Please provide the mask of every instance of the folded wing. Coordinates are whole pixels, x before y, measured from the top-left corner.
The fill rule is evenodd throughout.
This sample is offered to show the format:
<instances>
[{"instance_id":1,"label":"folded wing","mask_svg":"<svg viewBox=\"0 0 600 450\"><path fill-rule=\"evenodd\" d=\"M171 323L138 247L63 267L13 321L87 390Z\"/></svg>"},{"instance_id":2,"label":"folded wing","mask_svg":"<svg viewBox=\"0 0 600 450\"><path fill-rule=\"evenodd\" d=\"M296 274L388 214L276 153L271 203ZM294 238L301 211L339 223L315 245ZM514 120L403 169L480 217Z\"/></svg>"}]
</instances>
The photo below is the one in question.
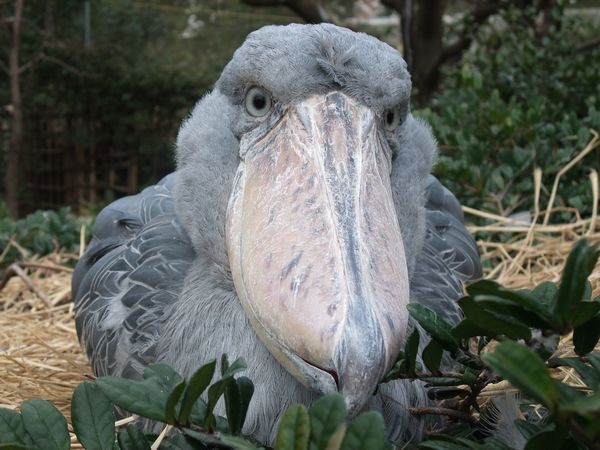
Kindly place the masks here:
<instances>
[{"instance_id":1,"label":"folded wing","mask_svg":"<svg viewBox=\"0 0 600 450\"><path fill-rule=\"evenodd\" d=\"M146 189L139 194L118 200L106 207L97 217L92 241L75 269L72 285L75 300L76 324L79 338L86 351L95 374L99 376L110 374L138 378L143 371L143 367L156 359L156 345L165 311L177 300L186 275L195 255L188 237L175 215L171 191L173 184L173 173L157 184Z\"/></svg>"}]
</instances>

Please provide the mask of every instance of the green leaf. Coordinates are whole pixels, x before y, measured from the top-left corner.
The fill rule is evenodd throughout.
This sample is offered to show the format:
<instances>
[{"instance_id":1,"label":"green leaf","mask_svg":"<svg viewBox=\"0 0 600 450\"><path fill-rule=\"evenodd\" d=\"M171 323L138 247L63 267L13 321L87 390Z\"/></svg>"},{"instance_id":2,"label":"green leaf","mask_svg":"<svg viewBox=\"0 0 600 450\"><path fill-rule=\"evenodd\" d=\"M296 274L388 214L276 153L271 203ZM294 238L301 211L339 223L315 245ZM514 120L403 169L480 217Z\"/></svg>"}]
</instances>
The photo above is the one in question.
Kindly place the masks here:
<instances>
[{"instance_id":1,"label":"green leaf","mask_svg":"<svg viewBox=\"0 0 600 450\"><path fill-rule=\"evenodd\" d=\"M576 353L581 356L593 351L600 338L600 314L598 314L591 319L575 328L573 334L573 341Z\"/></svg>"},{"instance_id":2,"label":"green leaf","mask_svg":"<svg viewBox=\"0 0 600 450\"><path fill-rule=\"evenodd\" d=\"M194 445L195 441L190 438L182 433L176 433L176 434L169 436L161 442L159 449L162 450L199 450L198 445ZM201 447L205 449L207 447Z\"/></svg>"},{"instance_id":3,"label":"green leaf","mask_svg":"<svg viewBox=\"0 0 600 450\"><path fill-rule=\"evenodd\" d=\"M466 315L469 320L481 327L485 330L485 334L492 337L496 337L501 335L505 335L513 339L525 339L527 340L531 338L531 332L529 328L513 317L507 316L494 312L489 309L485 309L475 301L473 297L464 297L458 301L459 305Z\"/></svg>"},{"instance_id":4,"label":"green leaf","mask_svg":"<svg viewBox=\"0 0 600 450\"><path fill-rule=\"evenodd\" d=\"M278 450L307 450L310 436L310 425L308 413L304 405L297 404L289 408L283 416L280 422L278 429L275 448Z\"/></svg>"},{"instance_id":5,"label":"green leaf","mask_svg":"<svg viewBox=\"0 0 600 450\"><path fill-rule=\"evenodd\" d=\"M20 414L13 410L5 408L0 408L0 444L12 444L13 446L17 446L25 448L34 446L34 444L26 430L24 424L21 414Z\"/></svg>"},{"instance_id":6,"label":"green leaf","mask_svg":"<svg viewBox=\"0 0 600 450\"><path fill-rule=\"evenodd\" d=\"M423 362L427 368L430 372L434 373L438 372L442 358L443 350L442 346L435 340L431 340L427 346L423 349L422 356Z\"/></svg>"},{"instance_id":7,"label":"green leaf","mask_svg":"<svg viewBox=\"0 0 600 450\"><path fill-rule=\"evenodd\" d=\"M449 323L440 318L435 312L423 305L415 303L411 303L406 306L410 313L429 334L439 342L444 349L451 351L458 349L458 343L451 333L452 328Z\"/></svg>"},{"instance_id":8,"label":"green leaf","mask_svg":"<svg viewBox=\"0 0 600 450\"><path fill-rule=\"evenodd\" d=\"M552 430L545 430L533 435L527 442L524 450L537 450L560 449L568 436L568 433L554 429Z\"/></svg>"},{"instance_id":9,"label":"green leaf","mask_svg":"<svg viewBox=\"0 0 600 450\"><path fill-rule=\"evenodd\" d=\"M118 442L121 450L150 450L151 448L149 443L143 432L135 425L130 424L126 427L120 429L117 436Z\"/></svg>"},{"instance_id":10,"label":"green leaf","mask_svg":"<svg viewBox=\"0 0 600 450\"><path fill-rule=\"evenodd\" d=\"M230 436L224 435L221 439L223 443L228 445L237 450L259 450L263 447L257 447L249 441L241 437L235 436Z\"/></svg>"},{"instance_id":11,"label":"green leaf","mask_svg":"<svg viewBox=\"0 0 600 450\"><path fill-rule=\"evenodd\" d=\"M347 428L346 433L342 442L341 450L361 450L365 449L374 450L383 450L387 443L387 434L384 422L382 416L378 412L370 411L362 414L352 421Z\"/></svg>"},{"instance_id":12,"label":"green leaf","mask_svg":"<svg viewBox=\"0 0 600 450\"><path fill-rule=\"evenodd\" d=\"M585 396L583 397L568 403L564 403L560 405L560 410L563 412L573 412L582 414L589 413L600 413L600 392L595 392L594 394Z\"/></svg>"},{"instance_id":13,"label":"green leaf","mask_svg":"<svg viewBox=\"0 0 600 450\"><path fill-rule=\"evenodd\" d=\"M310 450L316 450L325 449L330 439L344 421L347 413L343 397L339 394L330 394L322 397L313 403L309 410L310 424L310 441L309 446Z\"/></svg>"},{"instance_id":14,"label":"green leaf","mask_svg":"<svg viewBox=\"0 0 600 450\"><path fill-rule=\"evenodd\" d=\"M476 370L480 370L486 367L485 365L479 357L479 356L471 354L470 352L465 352L461 351L453 356L456 361L466 366L471 369Z\"/></svg>"},{"instance_id":15,"label":"green leaf","mask_svg":"<svg viewBox=\"0 0 600 450\"><path fill-rule=\"evenodd\" d=\"M31 400L24 402L21 406L21 412L25 428L37 447L50 450L68 450L70 447L70 439L65 418L52 403L42 400Z\"/></svg>"},{"instance_id":16,"label":"green leaf","mask_svg":"<svg viewBox=\"0 0 600 450\"><path fill-rule=\"evenodd\" d=\"M544 362L534 351L524 346L512 341L507 341L499 344L493 353L486 354L482 358L489 366L503 377L512 383L516 387L532 398L539 401L550 410L554 409L556 400L558 395L557 389L548 371Z\"/></svg>"},{"instance_id":17,"label":"green leaf","mask_svg":"<svg viewBox=\"0 0 600 450\"><path fill-rule=\"evenodd\" d=\"M225 403L230 432L237 435L242 430L248 409L254 390L254 384L246 377L239 377L238 379L234 379L233 382L227 384L225 391Z\"/></svg>"},{"instance_id":18,"label":"green leaf","mask_svg":"<svg viewBox=\"0 0 600 450\"><path fill-rule=\"evenodd\" d=\"M127 411L161 422L168 422L165 413L170 394L176 389L181 389L178 385L183 381L182 377L170 367L164 364L151 364L144 369L144 380L133 380L110 376L99 377L95 382L107 397L116 405Z\"/></svg>"},{"instance_id":19,"label":"green leaf","mask_svg":"<svg viewBox=\"0 0 600 450\"><path fill-rule=\"evenodd\" d=\"M398 356L396 361L391 369L385 377L383 382L388 382L388 381L397 379L399 375L406 374L408 365L406 360L404 356L404 352L401 351Z\"/></svg>"},{"instance_id":20,"label":"green leaf","mask_svg":"<svg viewBox=\"0 0 600 450\"><path fill-rule=\"evenodd\" d=\"M218 415L214 415L214 430L219 432L223 434L228 434L230 433L229 424L226 418L222 416Z\"/></svg>"},{"instance_id":21,"label":"green leaf","mask_svg":"<svg viewBox=\"0 0 600 450\"><path fill-rule=\"evenodd\" d=\"M209 385L213 377L216 365L216 359L204 365L193 374L189 381L183 394L179 417L179 422L183 424L189 423L189 419L196 401Z\"/></svg>"},{"instance_id":22,"label":"green leaf","mask_svg":"<svg viewBox=\"0 0 600 450\"><path fill-rule=\"evenodd\" d=\"M462 378L444 377L423 377L419 378L426 383L425 387L444 386L456 386L464 384Z\"/></svg>"},{"instance_id":23,"label":"green leaf","mask_svg":"<svg viewBox=\"0 0 600 450\"><path fill-rule=\"evenodd\" d=\"M463 384L465 384L471 387L474 385L478 378L481 373L481 370L474 370L470 368L467 368L464 372L462 380Z\"/></svg>"},{"instance_id":24,"label":"green leaf","mask_svg":"<svg viewBox=\"0 0 600 450\"><path fill-rule=\"evenodd\" d=\"M482 280L468 286L467 290L470 296L474 298L476 302L485 302L489 306L494 303L501 305L512 305L517 306L534 315L548 327L556 330L561 324L557 316L534 294L523 291L517 291L506 288L490 280ZM551 286L546 286L545 291L547 292L552 290ZM537 295L541 295L540 290Z\"/></svg>"},{"instance_id":25,"label":"green leaf","mask_svg":"<svg viewBox=\"0 0 600 450\"><path fill-rule=\"evenodd\" d=\"M574 312L572 320L572 326L577 327L589 321L600 312L600 303L596 302L587 301L579 303Z\"/></svg>"},{"instance_id":26,"label":"green leaf","mask_svg":"<svg viewBox=\"0 0 600 450\"><path fill-rule=\"evenodd\" d=\"M96 384L84 382L77 386L73 394L71 406L72 426L77 437L86 450L112 450L115 439L115 416L113 406Z\"/></svg>"},{"instance_id":27,"label":"green leaf","mask_svg":"<svg viewBox=\"0 0 600 450\"><path fill-rule=\"evenodd\" d=\"M97 379L96 383L101 390L113 403L125 410L148 418L162 422L166 422L165 410L168 394L159 383L154 380L133 380L110 376L104 376Z\"/></svg>"},{"instance_id":28,"label":"green leaf","mask_svg":"<svg viewBox=\"0 0 600 450\"><path fill-rule=\"evenodd\" d=\"M408 373L414 376L416 369L416 360L418 355L419 339L419 333L416 328L411 334L407 340L404 353L407 361L408 367Z\"/></svg>"},{"instance_id":29,"label":"green leaf","mask_svg":"<svg viewBox=\"0 0 600 450\"><path fill-rule=\"evenodd\" d=\"M238 372L245 369L247 366L243 358L238 358L230 367L224 354L222 360L222 365L227 368L223 372L223 377L208 388L208 399L204 424L205 428L209 428L213 426L213 419L212 414L219 400L224 393L230 383L235 383L233 375Z\"/></svg>"},{"instance_id":30,"label":"green leaf","mask_svg":"<svg viewBox=\"0 0 600 450\"><path fill-rule=\"evenodd\" d=\"M558 404L568 404L576 401L584 397L585 395L583 392L567 384L554 380L553 380L557 390L558 394Z\"/></svg>"},{"instance_id":31,"label":"green leaf","mask_svg":"<svg viewBox=\"0 0 600 450\"><path fill-rule=\"evenodd\" d=\"M490 450L515 450L510 446L506 444L502 441L494 437L489 437L484 440L481 449Z\"/></svg>"},{"instance_id":32,"label":"green leaf","mask_svg":"<svg viewBox=\"0 0 600 450\"><path fill-rule=\"evenodd\" d=\"M228 366L226 370L223 374L223 378L228 376L232 376L237 373L247 368L247 365L244 359L240 357L235 360L233 364L229 365Z\"/></svg>"},{"instance_id":33,"label":"green leaf","mask_svg":"<svg viewBox=\"0 0 600 450\"><path fill-rule=\"evenodd\" d=\"M588 278L587 280L586 278L584 285L584 291L582 295L582 302L589 302L591 299L593 289L591 283Z\"/></svg>"},{"instance_id":34,"label":"green leaf","mask_svg":"<svg viewBox=\"0 0 600 450\"><path fill-rule=\"evenodd\" d=\"M464 319L456 325L451 331L452 336L453 336L457 339L466 339L471 337L480 336L486 336L486 330L476 324L472 321L468 319Z\"/></svg>"},{"instance_id":35,"label":"green leaf","mask_svg":"<svg viewBox=\"0 0 600 450\"><path fill-rule=\"evenodd\" d=\"M194 424L199 425L203 424L207 416L207 406L206 402L202 399L198 398L196 402L193 405L189 421Z\"/></svg>"},{"instance_id":36,"label":"green leaf","mask_svg":"<svg viewBox=\"0 0 600 450\"><path fill-rule=\"evenodd\" d=\"M183 380L175 386L172 390L167 399L165 407L165 422L173 426L176 422L176 411L178 403L185 389L187 384L185 380Z\"/></svg>"},{"instance_id":37,"label":"green leaf","mask_svg":"<svg viewBox=\"0 0 600 450\"><path fill-rule=\"evenodd\" d=\"M554 306L554 311L563 318L563 322L568 323L573 318L577 306L581 301L584 296L586 289L586 282L596 263L599 253L597 245L589 246L586 239L582 239L574 245L568 257L561 279L560 285Z\"/></svg>"},{"instance_id":38,"label":"green leaf","mask_svg":"<svg viewBox=\"0 0 600 450\"><path fill-rule=\"evenodd\" d=\"M211 428L214 426L212 414L219 400L224 393L229 383L234 383L235 381L233 377L227 376L228 377L222 378L210 386L208 390L208 401L206 410L206 414L204 424L205 428Z\"/></svg>"},{"instance_id":39,"label":"green leaf","mask_svg":"<svg viewBox=\"0 0 600 450\"><path fill-rule=\"evenodd\" d=\"M550 281L545 281L536 286L531 292L534 297L546 305L551 305L554 303L556 296L558 292L558 288L556 284Z\"/></svg>"},{"instance_id":40,"label":"green leaf","mask_svg":"<svg viewBox=\"0 0 600 450\"><path fill-rule=\"evenodd\" d=\"M170 393L176 386L180 384L183 379L175 370L166 364L160 363L152 364L145 367L143 376L144 380L153 380L159 384L165 391Z\"/></svg>"},{"instance_id":41,"label":"green leaf","mask_svg":"<svg viewBox=\"0 0 600 450\"><path fill-rule=\"evenodd\" d=\"M190 439L201 443L209 449L229 448L229 446L224 444L222 440L214 434L205 432L198 431L187 428L183 428L182 432Z\"/></svg>"},{"instance_id":42,"label":"green leaf","mask_svg":"<svg viewBox=\"0 0 600 450\"><path fill-rule=\"evenodd\" d=\"M600 352L592 352L594 353L590 353L587 355L587 359L594 369L600 373Z\"/></svg>"},{"instance_id":43,"label":"green leaf","mask_svg":"<svg viewBox=\"0 0 600 450\"><path fill-rule=\"evenodd\" d=\"M436 436L435 438L424 441L419 444L419 449L444 450L458 450L473 449L477 448L477 444L473 442L469 445L464 443L464 440L455 439L446 437L443 441L441 438Z\"/></svg>"}]
</instances>

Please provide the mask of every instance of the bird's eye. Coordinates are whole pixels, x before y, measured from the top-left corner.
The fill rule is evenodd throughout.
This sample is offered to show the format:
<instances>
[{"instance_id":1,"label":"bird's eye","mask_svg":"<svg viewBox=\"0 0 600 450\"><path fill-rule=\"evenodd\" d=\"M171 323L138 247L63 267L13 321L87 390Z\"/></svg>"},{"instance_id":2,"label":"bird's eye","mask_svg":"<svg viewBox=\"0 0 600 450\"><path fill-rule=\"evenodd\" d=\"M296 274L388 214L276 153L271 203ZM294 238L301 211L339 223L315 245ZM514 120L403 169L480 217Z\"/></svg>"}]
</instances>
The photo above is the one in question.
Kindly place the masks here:
<instances>
[{"instance_id":1,"label":"bird's eye","mask_svg":"<svg viewBox=\"0 0 600 450\"><path fill-rule=\"evenodd\" d=\"M255 117L262 117L266 115L270 110L272 105L272 100L270 95L264 90L258 87L253 87L248 90L245 99L245 105L247 112L251 115Z\"/></svg>"},{"instance_id":2,"label":"bird's eye","mask_svg":"<svg viewBox=\"0 0 600 450\"><path fill-rule=\"evenodd\" d=\"M401 119L401 114L399 108L389 109L385 110L384 115L384 126L386 130L391 131L395 130L400 123Z\"/></svg>"}]
</instances>

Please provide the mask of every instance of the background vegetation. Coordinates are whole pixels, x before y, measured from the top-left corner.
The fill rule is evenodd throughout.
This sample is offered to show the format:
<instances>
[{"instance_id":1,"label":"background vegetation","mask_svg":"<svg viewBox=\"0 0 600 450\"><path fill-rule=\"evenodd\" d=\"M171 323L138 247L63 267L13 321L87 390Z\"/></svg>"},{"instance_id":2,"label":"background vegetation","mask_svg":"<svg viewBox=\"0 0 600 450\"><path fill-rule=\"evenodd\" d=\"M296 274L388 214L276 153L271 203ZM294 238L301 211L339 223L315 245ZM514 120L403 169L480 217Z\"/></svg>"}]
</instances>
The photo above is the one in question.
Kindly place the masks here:
<instances>
[{"instance_id":1,"label":"background vegetation","mask_svg":"<svg viewBox=\"0 0 600 450\"><path fill-rule=\"evenodd\" d=\"M265 24L327 20L374 33L398 48L409 46L404 55L412 58L415 72L421 57L431 51L429 68L423 76L414 73L415 112L431 121L443 154L436 171L465 204L507 215L532 208L532 169L541 166L546 182L580 150L589 137L589 128L600 128L600 47L598 43L599 15L593 4L565 4L564 0L480 1L473 3L435 1L427 16L435 36L406 36L399 24L408 18L396 1L308 0L271 1L267 0L188 0L143 2L104 0L82 2L78 0L17 0L0 2L0 47L7 51L0 55L0 155L0 176L6 179L2 189L12 217L37 209L40 174L48 172L57 158L41 159L36 150L54 148L71 158L75 148L94 148L98 152L119 151L131 154L140 180L135 189L151 184L173 169L172 148L179 123L202 94L209 90L235 49L240 45L247 33ZM567 173L557 204L578 208L584 215L591 211L591 188L580 180L587 177L585 167L600 165L600 157L592 152L578 169ZM19 42L18 70L20 103L16 104L9 63L16 4L23 3ZM92 209L125 193L107 189L92 197ZM21 110L22 136L17 146L14 141L17 109ZM71 205L81 209L91 205L66 199L55 207ZM4 176L17 155L16 172L11 178ZM128 172L117 173L115 184L126 184ZM65 124L58 133L49 132L56 122ZM108 170L111 161L105 161L96 171ZM89 164L74 169L82 171L92 170ZM422 20L415 9L412 20ZM372 13L360 12L371 6ZM10 190L16 189L13 203ZM419 82L430 77L426 86Z\"/></svg>"},{"instance_id":2,"label":"background vegetation","mask_svg":"<svg viewBox=\"0 0 600 450\"><path fill-rule=\"evenodd\" d=\"M114 148L133 153L138 165L140 187L151 184L173 169L172 147L179 124L200 96L210 89L228 59L249 32L265 24L298 21L330 21L373 33L405 52L415 80L413 112L431 122L442 151L436 173L465 205L506 216L533 209L533 169L542 168L544 187L590 140L590 129L600 129L600 51L598 7L594 2L567 4L561 1L432 1L426 9L421 1L382 1L373 16L361 14L358 7L377 3L370 0L229 0L123 1L109 0L0 1L0 176L6 180L0 193L0 269L29 254L46 254L57 250L78 251L82 220L66 208L36 212L38 204L31 183L50 163L35 158L35 149ZM425 309L414 308L410 312L426 332L412 334L390 377L426 380L431 396L451 406L469 425L446 429L446 435L423 443L423 448L506 448L490 431L495 426L493 407L479 400L483 387L507 379L522 392L524 418L518 427L529 448L594 448L600 438L600 356L593 352L600 330L600 298L592 298L587 278L597 260L597 250L582 242L575 247L559 288L550 282L528 291L511 291L489 282L476 283L460 303L467 318L457 327L449 327ZM231 366L221 361L221 377L213 381L216 364L211 362L188 381L162 366L150 368L142 387L111 378L78 387L73 399L75 432L93 448L113 448L116 438L121 448L148 448L151 440L132 424L115 434L111 401L125 409L183 428L185 436L168 438L162 448L202 448L213 445L255 448L239 435L252 389L251 381L234 375L244 364L235 361ZM322 448L335 438L339 448L385 448L380 416L368 415L349 422L339 398L329 397L308 410L297 406L288 412L279 432L277 448ZM44 401L24 402L20 413L0 409L0 434L9 448L66 448L66 426L60 414ZM574 219L573 209L587 217L595 206L587 178L590 168L600 168L600 154L592 152L564 177L556 202L562 222ZM567 366L577 371L589 396L549 377L550 369ZM565 359L555 353L558 339L573 332L576 355ZM107 190L92 204L78 204L81 213L93 213L120 193ZM124 394L138 388L155 395L140 407ZM428 19L435 36L424 36L409 24L411 19ZM443 372L439 365L443 351L457 360L457 371ZM19 93L16 97L11 56L17 36L20 49L16 67ZM228 404L227 419L216 416L212 408L221 395ZM14 35L18 3L22 6L19 34ZM420 339L429 341L424 354L416 352ZM65 122L54 135L45 125ZM208 391L208 401L196 401L203 390ZM88 439L90 427L104 430ZM542 189L542 203L550 194ZM335 419L321 421L323 413Z\"/></svg>"}]
</instances>

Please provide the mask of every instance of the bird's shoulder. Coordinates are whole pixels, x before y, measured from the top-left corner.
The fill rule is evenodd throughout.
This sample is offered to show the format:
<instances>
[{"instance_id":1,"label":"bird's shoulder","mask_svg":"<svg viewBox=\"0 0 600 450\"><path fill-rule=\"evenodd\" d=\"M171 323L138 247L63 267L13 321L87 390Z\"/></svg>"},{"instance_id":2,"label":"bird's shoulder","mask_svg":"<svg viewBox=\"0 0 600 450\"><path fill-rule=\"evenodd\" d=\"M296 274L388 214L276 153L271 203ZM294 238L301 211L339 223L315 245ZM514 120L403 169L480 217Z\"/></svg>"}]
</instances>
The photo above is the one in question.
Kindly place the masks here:
<instances>
[{"instance_id":1,"label":"bird's shoulder","mask_svg":"<svg viewBox=\"0 0 600 450\"><path fill-rule=\"evenodd\" d=\"M190 241L175 213L172 194L173 178L171 174L155 185L148 188L136 195L117 200L103 209L96 219L92 240L75 268L72 283L76 314L76 325L79 337L87 353L96 374L113 374L135 376L154 358L154 352L160 329L161 317L168 306L177 300L186 275L195 255Z\"/></svg>"},{"instance_id":2,"label":"bird's shoulder","mask_svg":"<svg viewBox=\"0 0 600 450\"><path fill-rule=\"evenodd\" d=\"M419 255L411 281L411 290L413 294L413 300L430 307L447 320L455 324L462 317L456 302L463 294L463 283L482 277L482 267L475 240L464 225L464 218L461 206L456 197L434 176L430 175L427 180L426 197L426 232L422 250Z\"/></svg>"}]
</instances>

